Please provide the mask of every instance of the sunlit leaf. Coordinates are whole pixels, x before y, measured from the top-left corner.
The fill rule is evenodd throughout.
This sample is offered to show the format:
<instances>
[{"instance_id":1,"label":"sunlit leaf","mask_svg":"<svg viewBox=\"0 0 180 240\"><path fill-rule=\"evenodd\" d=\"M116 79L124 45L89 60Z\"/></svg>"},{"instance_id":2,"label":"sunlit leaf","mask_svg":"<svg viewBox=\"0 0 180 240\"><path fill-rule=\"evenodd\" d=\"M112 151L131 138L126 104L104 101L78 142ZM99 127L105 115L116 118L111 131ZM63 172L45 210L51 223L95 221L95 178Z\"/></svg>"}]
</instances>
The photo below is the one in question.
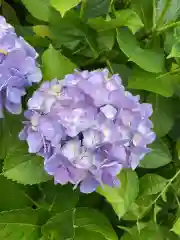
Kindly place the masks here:
<instances>
[{"instance_id":1,"label":"sunlit leaf","mask_svg":"<svg viewBox=\"0 0 180 240\"><path fill-rule=\"evenodd\" d=\"M54 49L52 45L51 46L50 44L49 49L46 50L43 55L42 58L43 71L44 75L43 75L45 80L50 80L54 78L62 79L65 75L72 72L76 69L76 65L73 63L59 52Z\"/></svg>"},{"instance_id":2,"label":"sunlit leaf","mask_svg":"<svg viewBox=\"0 0 180 240\"><path fill-rule=\"evenodd\" d=\"M44 21L48 21L50 10L50 0L40 0L36 1L32 0L22 0L23 3L29 12L36 18Z\"/></svg>"},{"instance_id":3,"label":"sunlit leaf","mask_svg":"<svg viewBox=\"0 0 180 240\"><path fill-rule=\"evenodd\" d=\"M174 224L172 229L170 230L172 231L178 235L180 235L180 218L178 218Z\"/></svg>"},{"instance_id":4,"label":"sunlit leaf","mask_svg":"<svg viewBox=\"0 0 180 240\"><path fill-rule=\"evenodd\" d=\"M61 13L62 17L64 16L67 11L71 9L77 5L82 1L80 0L50 0L53 7Z\"/></svg>"},{"instance_id":5,"label":"sunlit leaf","mask_svg":"<svg viewBox=\"0 0 180 240\"><path fill-rule=\"evenodd\" d=\"M121 218L128 210L131 205L135 200L138 194L139 189L139 185L138 178L135 172L129 169L126 169L121 172L119 176L119 181L120 179L121 184L119 188L113 188L106 186L103 187L105 188L100 188L98 189L98 193L99 193L105 197L107 201L111 204L118 217Z\"/></svg>"},{"instance_id":6,"label":"sunlit leaf","mask_svg":"<svg viewBox=\"0 0 180 240\"><path fill-rule=\"evenodd\" d=\"M116 12L116 17L115 19L107 20L101 17L93 19L90 19L88 23L89 23L90 26L98 31L103 31L118 28L123 26L127 26L133 33L137 32L142 26L143 28L143 24L137 14L131 9L125 9Z\"/></svg>"}]
</instances>

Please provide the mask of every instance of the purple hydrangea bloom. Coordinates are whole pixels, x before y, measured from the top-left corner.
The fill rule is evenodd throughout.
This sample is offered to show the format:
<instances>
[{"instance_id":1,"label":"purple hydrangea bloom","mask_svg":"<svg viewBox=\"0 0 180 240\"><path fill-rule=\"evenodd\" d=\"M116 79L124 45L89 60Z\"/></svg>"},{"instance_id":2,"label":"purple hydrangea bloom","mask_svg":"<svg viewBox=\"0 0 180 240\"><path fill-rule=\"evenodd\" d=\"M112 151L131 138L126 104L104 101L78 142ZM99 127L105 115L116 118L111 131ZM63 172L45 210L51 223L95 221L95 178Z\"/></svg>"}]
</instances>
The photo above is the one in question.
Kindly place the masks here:
<instances>
[{"instance_id":1,"label":"purple hydrangea bloom","mask_svg":"<svg viewBox=\"0 0 180 240\"><path fill-rule=\"evenodd\" d=\"M15 32L13 27L7 23L4 17L0 16L0 118L4 117L3 116L3 106L10 112L14 114L19 114L21 111L21 99L25 94L25 87L31 86L33 82L38 82L42 79L42 75L40 70L36 64L36 59L38 55L34 49L21 37L18 37Z\"/></svg>"},{"instance_id":2,"label":"purple hydrangea bloom","mask_svg":"<svg viewBox=\"0 0 180 240\"><path fill-rule=\"evenodd\" d=\"M70 182L76 186L80 185L81 192L88 193L92 192L99 186L105 184L114 187L119 185L119 181L116 175L124 168L130 168L134 169L138 166L139 161L151 150L146 146L154 141L155 135L152 131L152 123L149 119L152 113L152 105L139 102L139 96L134 96L125 90L118 75L109 76L108 69L102 70L90 71L76 71L72 74L66 75L64 79L60 81L55 79L51 82L44 82L28 102L28 109L25 114L27 120L24 128L20 135L20 140L26 140L28 144L30 153L36 153L44 157L44 167L47 173L54 176L55 183L65 184Z\"/></svg>"}]
</instances>

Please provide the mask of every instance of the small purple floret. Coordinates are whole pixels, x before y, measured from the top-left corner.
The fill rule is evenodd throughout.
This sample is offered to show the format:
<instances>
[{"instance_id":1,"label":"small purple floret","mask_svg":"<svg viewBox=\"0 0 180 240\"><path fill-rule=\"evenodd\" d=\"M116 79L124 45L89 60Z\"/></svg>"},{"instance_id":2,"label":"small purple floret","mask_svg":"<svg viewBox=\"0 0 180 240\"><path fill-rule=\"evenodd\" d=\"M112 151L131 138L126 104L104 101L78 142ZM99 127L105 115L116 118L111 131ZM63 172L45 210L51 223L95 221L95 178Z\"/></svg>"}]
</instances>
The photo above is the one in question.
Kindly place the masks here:
<instances>
[{"instance_id":1,"label":"small purple floret","mask_svg":"<svg viewBox=\"0 0 180 240\"><path fill-rule=\"evenodd\" d=\"M139 96L134 96L125 90L118 75L109 76L108 69L87 72L87 71L76 71L72 74L66 75L62 81L56 80L43 83L28 102L28 110L25 114L27 121L23 130L20 134L20 139L27 141L29 148L29 152L38 154L45 158L44 165L45 171L50 175L54 176L55 183L63 184L72 183L75 187L79 185L81 192L88 193L95 191L98 186L105 184L112 187L119 186L119 181L117 177L122 168L130 168L135 169L146 154L152 150L146 146L154 141L156 135L152 131L152 122L148 119L152 114L152 105L139 102Z\"/></svg>"},{"instance_id":2,"label":"small purple floret","mask_svg":"<svg viewBox=\"0 0 180 240\"><path fill-rule=\"evenodd\" d=\"M36 59L38 55L34 49L34 48L29 45L22 37L18 37L15 32L13 27L7 23L4 17L0 16L0 118L4 117L3 116L3 108L5 107L8 112L15 114L20 114L22 109L21 104L21 98L26 94L25 87L30 86L34 83L38 83L42 79L42 75L40 70L36 63Z\"/></svg>"}]
</instances>

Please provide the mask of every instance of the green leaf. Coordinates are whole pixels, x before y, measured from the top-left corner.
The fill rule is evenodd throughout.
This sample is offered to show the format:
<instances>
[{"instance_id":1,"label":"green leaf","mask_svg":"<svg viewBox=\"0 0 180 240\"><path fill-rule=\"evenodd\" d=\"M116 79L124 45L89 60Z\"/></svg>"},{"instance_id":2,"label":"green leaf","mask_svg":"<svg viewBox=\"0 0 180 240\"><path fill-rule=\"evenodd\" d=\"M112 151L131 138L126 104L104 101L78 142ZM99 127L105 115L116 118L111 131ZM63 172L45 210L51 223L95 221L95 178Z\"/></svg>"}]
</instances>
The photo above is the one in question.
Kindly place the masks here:
<instances>
[{"instance_id":1,"label":"green leaf","mask_svg":"<svg viewBox=\"0 0 180 240\"><path fill-rule=\"evenodd\" d=\"M157 1L156 16L156 22L158 26L159 27L165 24L167 24L174 21L179 17L180 11L180 1L178 0L159 0Z\"/></svg>"},{"instance_id":2,"label":"green leaf","mask_svg":"<svg viewBox=\"0 0 180 240\"><path fill-rule=\"evenodd\" d=\"M51 4L55 9L61 13L62 17L64 16L66 12L78 5L81 1L82 0L67 0L69 1L63 0L51 0Z\"/></svg>"},{"instance_id":3,"label":"green leaf","mask_svg":"<svg viewBox=\"0 0 180 240\"><path fill-rule=\"evenodd\" d=\"M78 235L82 240L82 233L87 233L87 240L91 240L93 236L97 238L97 236L100 237L100 240L118 240L117 236L109 222L104 215L97 211L97 210L85 208L78 208L71 211L67 211L56 214L55 216L48 220L46 224L42 227L42 232L46 240L50 238L55 239L75 239L79 240Z\"/></svg>"},{"instance_id":4,"label":"green leaf","mask_svg":"<svg viewBox=\"0 0 180 240\"><path fill-rule=\"evenodd\" d=\"M48 181L47 183L43 183L41 186L41 190L43 193L43 199L41 199L39 204L44 208L50 210L48 211L57 212L62 212L71 209L75 208L76 205L78 201L79 195L77 191L73 190L71 185L64 185L66 186L58 185L54 185L54 182L52 181Z\"/></svg>"},{"instance_id":5,"label":"green leaf","mask_svg":"<svg viewBox=\"0 0 180 240\"><path fill-rule=\"evenodd\" d=\"M131 0L131 6L134 11L136 11L136 12L139 16L143 22L147 30L150 31L148 30L152 27L153 21L152 22L153 16L153 0Z\"/></svg>"},{"instance_id":6,"label":"green leaf","mask_svg":"<svg viewBox=\"0 0 180 240\"><path fill-rule=\"evenodd\" d=\"M161 231L163 235L165 240L179 240L179 238L176 234L171 231L170 230L168 227L163 227L165 226L161 227Z\"/></svg>"},{"instance_id":7,"label":"green leaf","mask_svg":"<svg viewBox=\"0 0 180 240\"><path fill-rule=\"evenodd\" d=\"M132 203L128 212L123 216L123 220L134 221L142 219L151 209L153 205L154 197L150 196L152 195L147 195L145 196L139 196L136 200L136 201Z\"/></svg>"},{"instance_id":8,"label":"green leaf","mask_svg":"<svg viewBox=\"0 0 180 240\"><path fill-rule=\"evenodd\" d=\"M132 33L126 29L121 29L117 31L117 40L120 48L129 59L129 61L135 62L135 63L143 69L149 72L157 73L165 71L164 70L164 55L161 51L160 49L159 53L156 48L156 50L150 49L142 49L139 45Z\"/></svg>"},{"instance_id":9,"label":"green leaf","mask_svg":"<svg viewBox=\"0 0 180 240\"><path fill-rule=\"evenodd\" d=\"M71 210L63 212L57 214L53 217L49 219L42 229L42 232L44 236L45 240L52 239L73 239L75 233L74 232L74 222L73 224L75 211L76 210L70 211Z\"/></svg>"},{"instance_id":10,"label":"green leaf","mask_svg":"<svg viewBox=\"0 0 180 240\"><path fill-rule=\"evenodd\" d=\"M86 208L77 208L75 214L75 223L74 221L75 226L83 228L91 232L99 233L107 240L118 240L118 238L116 234L108 220L102 213L94 209Z\"/></svg>"},{"instance_id":11,"label":"green leaf","mask_svg":"<svg viewBox=\"0 0 180 240\"><path fill-rule=\"evenodd\" d=\"M11 181L4 177L5 176L0 175L0 211L1 211L24 208L31 205L31 203L26 193L24 188L23 187Z\"/></svg>"},{"instance_id":12,"label":"green leaf","mask_svg":"<svg viewBox=\"0 0 180 240\"><path fill-rule=\"evenodd\" d=\"M36 18L40 20L47 21L48 21L50 10L50 0L40 0L36 1L28 0L22 0L23 3L29 12Z\"/></svg>"},{"instance_id":13,"label":"green leaf","mask_svg":"<svg viewBox=\"0 0 180 240\"><path fill-rule=\"evenodd\" d=\"M157 140L152 144L148 147L152 148L152 152L147 154L141 162L140 165L143 168L157 168L166 165L172 161L171 155L168 146L161 140Z\"/></svg>"},{"instance_id":14,"label":"green leaf","mask_svg":"<svg viewBox=\"0 0 180 240\"><path fill-rule=\"evenodd\" d=\"M155 174L154 174L148 173L150 174L145 174L144 176L140 178L140 183L139 187L140 189L140 193L139 193L141 196L150 195L156 194L162 191L165 186L167 182L167 179L164 178L159 175Z\"/></svg>"},{"instance_id":15,"label":"green leaf","mask_svg":"<svg viewBox=\"0 0 180 240\"><path fill-rule=\"evenodd\" d=\"M164 239L161 232L159 228L156 224L152 222L147 222L149 223L140 223L139 225L140 229L138 229L137 225L130 229L130 232L124 234L121 240L164 240Z\"/></svg>"},{"instance_id":16,"label":"green leaf","mask_svg":"<svg viewBox=\"0 0 180 240\"><path fill-rule=\"evenodd\" d=\"M123 26L127 26L133 33L136 33L142 26L143 28L143 24L137 14L131 9L122 9L124 10L117 11L116 14L115 19L107 20L102 17L97 18L93 19L90 19L88 22L91 27L98 31L103 31L118 28Z\"/></svg>"},{"instance_id":17,"label":"green leaf","mask_svg":"<svg viewBox=\"0 0 180 240\"><path fill-rule=\"evenodd\" d=\"M131 76L131 71L132 73L131 67L130 69L127 65L123 64L118 64L112 63L111 65L114 72L119 74L121 76L123 85L126 87L127 87L129 77Z\"/></svg>"},{"instance_id":18,"label":"green leaf","mask_svg":"<svg viewBox=\"0 0 180 240\"><path fill-rule=\"evenodd\" d=\"M107 240L107 238L106 238L101 234L97 232L89 231L85 230L87 229L81 228L76 228L75 231L75 236L74 240L84 240L85 237L86 239L87 240Z\"/></svg>"},{"instance_id":19,"label":"green leaf","mask_svg":"<svg viewBox=\"0 0 180 240\"><path fill-rule=\"evenodd\" d=\"M76 13L72 11L68 12L67 13L64 17L63 19L60 14L60 13L54 10L55 11L51 11L51 15L49 24L50 28L50 30L52 33L54 42L57 47L61 47L62 45L69 49L74 50L81 42L81 47L85 47L91 50L95 59L98 55L97 49L96 32L96 31L91 28L86 24L82 21Z\"/></svg>"},{"instance_id":20,"label":"green leaf","mask_svg":"<svg viewBox=\"0 0 180 240\"><path fill-rule=\"evenodd\" d=\"M179 58L180 56L180 42L179 41L174 44L173 45L170 53L167 58Z\"/></svg>"},{"instance_id":21,"label":"green leaf","mask_svg":"<svg viewBox=\"0 0 180 240\"><path fill-rule=\"evenodd\" d=\"M152 120L154 128L154 130L158 137L161 137L166 135L171 129L173 125L175 118L174 110L174 106L175 102L171 99L165 98L158 95L154 95L152 93L149 97L148 95L148 102L152 103L153 107L153 111Z\"/></svg>"},{"instance_id":22,"label":"green leaf","mask_svg":"<svg viewBox=\"0 0 180 240\"><path fill-rule=\"evenodd\" d=\"M165 38L164 41L164 47L167 54L169 54L167 58L170 58L177 55L178 56L180 36L180 28L178 25L177 27L171 28L164 33Z\"/></svg>"},{"instance_id":23,"label":"green leaf","mask_svg":"<svg viewBox=\"0 0 180 240\"><path fill-rule=\"evenodd\" d=\"M89 1L86 1L85 10L84 9L84 14L86 18L93 18L107 14L111 3L111 0L93 0Z\"/></svg>"},{"instance_id":24,"label":"green leaf","mask_svg":"<svg viewBox=\"0 0 180 240\"><path fill-rule=\"evenodd\" d=\"M49 27L46 25L35 25L37 26L33 26L33 31L36 35L45 38L43 37L47 37L51 38L50 31L49 32Z\"/></svg>"},{"instance_id":25,"label":"green leaf","mask_svg":"<svg viewBox=\"0 0 180 240\"><path fill-rule=\"evenodd\" d=\"M16 143L18 140L18 135L22 128L23 128L22 123L22 118L23 117L10 114L7 114L5 111L5 115L3 120L2 118L0 121L0 140L1 138L0 145L0 158L3 159L5 158L9 150L9 146L13 146L15 140Z\"/></svg>"},{"instance_id":26,"label":"green leaf","mask_svg":"<svg viewBox=\"0 0 180 240\"><path fill-rule=\"evenodd\" d=\"M51 178L45 173L43 166L43 158L37 156L32 154L29 154L26 145L19 140L17 141L15 140L13 145L10 145L5 159L4 160L3 172L2 174L7 178L22 184L27 184L31 185L34 184L38 184L38 183L47 181Z\"/></svg>"},{"instance_id":27,"label":"green leaf","mask_svg":"<svg viewBox=\"0 0 180 240\"><path fill-rule=\"evenodd\" d=\"M178 235L180 235L180 218L178 218L174 224L172 229L170 230L172 231Z\"/></svg>"},{"instance_id":28,"label":"green leaf","mask_svg":"<svg viewBox=\"0 0 180 240\"><path fill-rule=\"evenodd\" d=\"M180 138L178 138L176 144L176 148L178 157L180 160Z\"/></svg>"},{"instance_id":29,"label":"green leaf","mask_svg":"<svg viewBox=\"0 0 180 240\"><path fill-rule=\"evenodd\" d=\"M132 72L132 74L129 79L128 82L128 88L133 89L137 89L144 90L156 93L161 95L165 97L169 97L172 96L175 91L176 86L178 85L179 80L179 76L177 75L171 75L170 73L166 73L161 75L150 73L147 72L135 67Z\"/></svg>"},{"instance_id":30,"label":"green leaf","mask_svg":"<svg viewBox=\"0 0 180 240\"><path fill-rule=\"evenodd\" d=\"M102 51L110 51L112 49L115 42L115 32L112 30L107 30L109 31L105 31L99 32L97 34L97 38L98 46L101 52Z\"/></svg>"},{"instance_id":31,"label":"green leaf","mask_svg":"<svg viewBox=\"0 0 180 240\"><path fill-rule=\"evenodd\" d=\"M178 175L174 181L172 186L177 197L178 196L179 198L180 194L180 175Z\"/></svg>"},{"instance_id":32,"label":"green leaf","mask_svg":"<svg viewBox=\"0 0 180 240\"><path fill-rule=\"evenodd\" d=\"M69 59L64 56L58 51L55 50L52 45L50 45L48 50L45 51L42 57L43 73L44 79L49 80L56 78L60 79L64 78L65 75L74 71L76 67L76 65L69 60Z\"/></svg>"},{"instance_id":33,"label":"green leaf","mask_svg":"<svg viewBox=\"0 0 180 240\"><path fill-rule=\"evenodd\" d=\"M98 189L98 193L99 193L105 197L107 201L111 204L118 217L120 218L127 212L131 205L135 200L138 194L139 189L139 185L138 178L135 172L129 169L123 170L122 170L119 176L119 179L121 184L119 188L113 188L106 186L103 187L105 188L100 188Z\"/></svg>"},{"instance_id":34,"label":"green leaf","mask_svg":"<svg viewBox=\"0 0 180 240\"><path fill-rule=\"evenodd\" d=\"M22 210L16 210L1 212L0 215L0 239L3 240L17 240L21 239L28 240L35 240L39 239L40 235L40 228L38 224L38 220L39 216L37 210L29 209L26 209Z\"/></svg>"},{"instance_id":35,"label":"green leaf","mask_svg":"<svg viewBox=\"0 0 180 240\"><path fill-rule=\"evenodd\" d=\"M2 10L2 14L6 19L8 22L9 23L13 25L20 25L20 24L15 11L11 6L11 5L4 1L3 0L1 8Z\"/></svg>"}]
</instances>

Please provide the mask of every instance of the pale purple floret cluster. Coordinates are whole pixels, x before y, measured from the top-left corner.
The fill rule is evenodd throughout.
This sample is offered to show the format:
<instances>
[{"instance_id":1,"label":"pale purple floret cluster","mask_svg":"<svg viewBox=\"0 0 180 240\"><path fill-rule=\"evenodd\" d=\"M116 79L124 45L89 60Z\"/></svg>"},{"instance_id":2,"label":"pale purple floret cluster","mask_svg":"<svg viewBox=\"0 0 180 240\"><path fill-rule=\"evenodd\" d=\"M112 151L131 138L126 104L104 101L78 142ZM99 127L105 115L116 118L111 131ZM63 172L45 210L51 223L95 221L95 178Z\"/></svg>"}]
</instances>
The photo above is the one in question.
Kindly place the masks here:
<instances>
[{"instance_id":1,"label":"pale purple floret cluster","mask_svg":"<svg viewBox=\"0 0 180 240\"><path fill-rule=\"evenodd\" d=\"M95 191L98 186L105 184L114 187L119 186L119 181L116 175L124 168L130 168L134 169L138 166L139 161L151 150L146 146L154 141L155 135L152 131L152 123L149 119L152 113L152 105L139 102L139 96L134 96L125 90L118 75L109 76L108 69L102 70L90 71L76 71L72 74L66 75L62 81L56 80L43 83L28 102L28 110L25 114L27 120L24 128L20 135L20 140L26 140L28 144L30 153L36 153L44 157L44 167L47 173L54 176L55 183L65 184L70 183L80 187L80 192L89 193Z\"/></svg>"},{"instance_id":2,"label":"pale purple floret cluster","mask_svg":"<svg viewBox=\"0 0 180 240\"><path fill-rule=\"evenodd\" d=\"M4 117L3 116L3 108L5 107L7 111L8 111L14 114L18 114L21 113L21 100L25 93L25 87L32 85L33 82L38 82L41 80L42 76L40 69L36 66L36 59L38 55L34 49L34 48L29 45L22 37L17 36L14 29L11 25L7 23L4 17L0 16L0 118Z\"/></svg>"}]
</instances>

